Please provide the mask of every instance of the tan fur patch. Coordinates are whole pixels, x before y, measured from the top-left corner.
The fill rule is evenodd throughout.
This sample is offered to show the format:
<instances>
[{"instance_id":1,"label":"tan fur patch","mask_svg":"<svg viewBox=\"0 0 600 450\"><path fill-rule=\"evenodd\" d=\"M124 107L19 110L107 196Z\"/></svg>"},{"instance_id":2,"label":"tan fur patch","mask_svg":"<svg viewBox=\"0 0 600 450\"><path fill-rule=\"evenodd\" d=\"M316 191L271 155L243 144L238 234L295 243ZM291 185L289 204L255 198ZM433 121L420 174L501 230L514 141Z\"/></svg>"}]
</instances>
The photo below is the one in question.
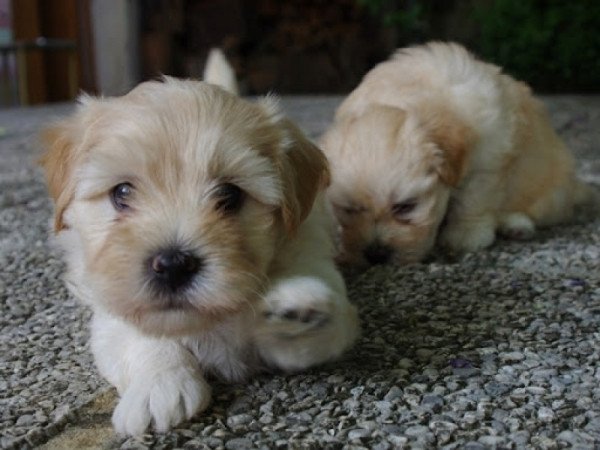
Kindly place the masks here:
<instances>
[{"instance_id":1,"label":"tan fur patch","mask_svg":"<svg viewBox=\"0 0 600 450\"><path fill-rule=\"evenodd\" d=\"M289 234L293 234L300 223L305 219L312 208L317 193L326 187L330 181L329 167L326 159L321 150L305 138L297 128L290 121L285 121L285 127L293 142L290 149L283 154L277 163L282 175L285 199L282 209L282 214L284 225Z\"/></svg>"},{"instance_id":2,"label":"tan fur patch","mask_svg":"<svg viewBox=\"0 0 600 450\"><path fill-rule=\"evenodd\" d=\"M42 135L42 142L48 149L39 161L45 172L49 192L55 203L55 209L54 228L56 232L64 229L63 214L72 198L74 191L74 187L69 183L75 163L76 157L76 150L73 138L70 134L68 125L65 123L46 129Z\"/></svg>"},{"instance_id":3,"label":"tan fur patch","mask_svg":"<svg viewBox=\"0 0 600 450\"><path fill-rule=\"evenodd\" d=\"M450 186L456 187L464 177L468 163L468 159L473 148L476 133L445 106L433 103L426 103L418 109L418 119L432 140L443 152L441 159L436 165L435 169L444 183Z\"/></svg>"}]
</instances>

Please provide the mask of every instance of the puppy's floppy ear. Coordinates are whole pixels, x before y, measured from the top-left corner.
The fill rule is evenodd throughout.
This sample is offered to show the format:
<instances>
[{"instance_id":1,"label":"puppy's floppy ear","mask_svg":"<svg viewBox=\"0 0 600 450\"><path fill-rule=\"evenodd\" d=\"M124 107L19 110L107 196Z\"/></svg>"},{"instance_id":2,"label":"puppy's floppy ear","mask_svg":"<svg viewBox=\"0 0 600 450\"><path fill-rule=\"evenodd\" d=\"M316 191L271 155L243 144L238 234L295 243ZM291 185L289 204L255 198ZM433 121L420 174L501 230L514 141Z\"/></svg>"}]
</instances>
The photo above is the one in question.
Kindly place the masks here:
<instances>
[{"instance_id":1,"label":"puppy's floppy ear","mask_svg":"<svg viewBox=\"0 0 600 450\"><path fill-rule=\"evenodd\" d=\"M281 209L282 217L285 229L291 235L306 218L310 212L318 192L326 187L330 181L329 167L326 157L320 149L308 140L298 128L287 119L280 119L280 125L284 130L286 135L284 149L279 158L278 163L282 181L284 199Z\"/></svg>"},{"instance_id":2,"label":"puppy's floppy ear","mask_svg":"<svg viewBox=\"0 0 600 450\"><path fill-rule=\"evenodd\" d=\"M456 187L465 175L467 165L470 154L475 141L475 134L472 129L452 113L446 109L435 107L422 112L421 119L431 139L441 151L434 164L434 169L444 183L450 186Z\"/></svg>"},{"instance_id":3,"label":"puppy's floppy ear","mask_svg":"<svg viewBox=\"0 0 600 450\"><path fill-rule=\"evenodd\" d=\"M43 143L47 150L45 154L40 158L39 162L45 172L49 192L55 204L54 231L59 232L66 227L63 221L63 215L65 210L73 198L74 192L74 186L72 182L72 173L78 153L74 134L74 126L71 119L50 127L43 131L41 138Z\"/></svg>"}]
</instances>

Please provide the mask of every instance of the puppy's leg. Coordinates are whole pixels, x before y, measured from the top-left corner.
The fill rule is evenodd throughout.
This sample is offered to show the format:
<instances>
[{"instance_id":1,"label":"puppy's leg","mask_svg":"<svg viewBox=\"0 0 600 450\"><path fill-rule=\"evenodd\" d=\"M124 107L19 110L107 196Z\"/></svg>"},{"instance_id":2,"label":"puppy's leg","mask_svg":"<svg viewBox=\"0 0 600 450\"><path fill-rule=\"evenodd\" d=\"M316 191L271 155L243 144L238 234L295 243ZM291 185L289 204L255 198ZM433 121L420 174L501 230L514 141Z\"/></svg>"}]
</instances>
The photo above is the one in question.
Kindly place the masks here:
<instances>
[{"instance_id":1,"label":"puppy's leg","mask_svg":"<svg viewBox=\"0 0 600 450\"><path fill-rule=\"evenodd\" d=\"M506 237L519 240L526 240L532 238L535 233L535 224L528 216L522 213L514 212L516 213L508 213L501 218L499 226L499 232Z\"/></svg>"},{"instance_id":2,"label":"puppy's leg","mask_svg":"<svg viewBox=\"0 0 600 450\"><path fill-rule=\"evenodd\" d=\"M336 358L356 340L359 332L357 310L347 299L345 283L334 262L333 227L332 215L327 205L320 196L315 202L311 213L298 230L294 239L281 248L272 271L271 285L263 298L256 316L255 341L260 356L267 363L287 371L300 370Z\"/></svg>"},{"instance_id":3,"label":"puppy's leg","mask_svg":"<svg viewBox=\"0 0 600 450\"><path fill-rule=\"evenodd\" d=\"M454 195L450 202L445 225L441 231L440 242L452 250L460 252L468 252L480 250L493 244L497 226L497 211L501 203L502 182L499 178L488 174L474 176L469 180Z\"/></svg>"},{"instance_id":4,"label":"puppy's leg","mask_svg":"<svg viewBox=\"0 0 600 450\"><path fill-rule=\"evenodd\" d=\"M129 325L115 318L100 314L96 314L93 319L91 345L97 366L104 377L117 388L121 398L113 414L112 422L117 433L129 435L140 435L152 422L157 432L163 432L207 407L210 399L210 389L202 375L197 360L183 346L173 339L148 337L141 334Z\"/></svg>"},{"instance_id":5,"label":"puppy's leg","mask_svg":"<svg viewBox=\"0 0 600 450\"><path fill-rule=\"evenodd\" d=\"M353 343L358 334L358 321L356 308L348 302L343 281L333 264L328 265L315 263L322 268L316 273L306 273L290 274L276 280L264 298L256 336L259 354L269 364L287 371L300 370L336 358Z\"/></svg>"},{"instance_id":6,"label":"puppy's leg","mask_svg":"<svg viewBox=\"0 0 600 450\"><path fill-rule=\"evenodd\" d=\"M334 262L333 229L332 216L323 199L319 198L314 205L313 211L299 229L295 239L282 248L273 275L271 286L263 298L258 315L255 339L260 356L269 364L288 371L299 370L337 357L355 341L359 332L357 310L347 299L345 283Z\"/></svg>"},{"instance_id":7,"label":"puppy's leg","mask_svg":"<svg viewBox=\"0 0 600 450\"><path fill-rule=\"evenodd\" d=\"M470 252L480 250L489 247L495 240L495 234L496 222L492 214L486 213L477 216L471 216L468 218L462 218L448 219L440 238L442 244L454 251L461 252Z\"/></svg>"}]
</instances>

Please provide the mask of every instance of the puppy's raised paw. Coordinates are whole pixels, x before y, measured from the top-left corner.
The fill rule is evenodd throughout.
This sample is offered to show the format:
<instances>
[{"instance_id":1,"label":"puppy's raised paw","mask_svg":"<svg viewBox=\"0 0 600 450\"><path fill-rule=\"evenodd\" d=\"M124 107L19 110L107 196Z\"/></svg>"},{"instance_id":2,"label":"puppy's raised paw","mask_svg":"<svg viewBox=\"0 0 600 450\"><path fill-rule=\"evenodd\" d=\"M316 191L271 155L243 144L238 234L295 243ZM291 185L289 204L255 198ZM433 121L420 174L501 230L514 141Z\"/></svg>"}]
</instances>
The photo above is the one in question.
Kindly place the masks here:
<instances>
[{"instance_id":1,"label":"puppy's raised paw","mask_svg":"<svg viewBox=\"0 0 600 450\"><path fill-rule=\"evenodd\" d=\"M320 280L312 277L298 277L284 280L275 285L268 293L264 300L262 313L265 320L265 326L270 333L277 334L284 338L291 338L317 330L330 323L334 307L334 292Z\"/></svg>"},{"instance_id":2,"label":"puppy's raised paw","mask_svg":"<svg viewBox=\"0 0 600 450\"><path fill-rule=\"evenodd\" d=\"M208 406L210 399L210 387L194 369L186 367L179 367L157 374L149 379L144 376L147 374L140 374L140 378L133 381L125 391L113 414L112 420L116 433L135 436L142 434L152 423L154 428L158 432L164 432L184 420L189 419Z\"/></svg>"},{"instance_id":3,"label":"puppy's raised paw","mask_svg":"<svg viewBox=\"0 0 600 450\"><path fill-rule=\"evenodd\" d=\"M264 298L261 324L256 333L257 346L262 359L270 365L288 371L300 370L318 363L324 362L340 355L358 336L358 320L355 307L348 303L343 293L338 293L323 280L315 277L306 277L300 276L282 280L273 286Z\"/></svg>"}]
</instances>

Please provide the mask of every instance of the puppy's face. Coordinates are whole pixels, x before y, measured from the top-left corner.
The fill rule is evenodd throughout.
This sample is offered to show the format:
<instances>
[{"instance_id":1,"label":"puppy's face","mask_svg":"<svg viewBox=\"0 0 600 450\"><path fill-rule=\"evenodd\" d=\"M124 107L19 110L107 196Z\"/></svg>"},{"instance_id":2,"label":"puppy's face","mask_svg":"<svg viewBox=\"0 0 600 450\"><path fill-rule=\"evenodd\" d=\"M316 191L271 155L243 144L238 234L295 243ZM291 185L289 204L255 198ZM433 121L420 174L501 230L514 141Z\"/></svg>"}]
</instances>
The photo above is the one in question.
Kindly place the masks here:
<instances>
[{"instance_id":1,"label":"puppy's face","mask_svg":"<svg viewBox=\"0 0 600 450\"><path fill-rule=\"evenodd\" d=\"M403 264L421 260L434 244L437 231L445 214L451 189L462 176L467 143L470 139L467 132L432 111L430 117L415 117L401 109L385 106L373 106L359 117L340 120L323 138L322 145L330 161L333 180L328 190L328 196L341 227L340 252L339 258L341 262L353 265L375 264L393 261Z\"/></svg>"},{"instance_id":2,"label":"puppy's face","mask_svg":"<svg viewBox=\"0 0 600 450\"><path fill-rule=\"evenodd\" d=\"M261 292L278 245L291 234L309 212L327 171L323 155L288 122L280 117L269 102L253 105L204 83L167 79L163 82L144 83L124 97L108 100L84 99L76 115L46 132L49 149L42 162L56 206L55 228L66 252L73 290L87 300L153 334L176 335L202 330L251 303Z\"/></svg>"}]
</instances>

